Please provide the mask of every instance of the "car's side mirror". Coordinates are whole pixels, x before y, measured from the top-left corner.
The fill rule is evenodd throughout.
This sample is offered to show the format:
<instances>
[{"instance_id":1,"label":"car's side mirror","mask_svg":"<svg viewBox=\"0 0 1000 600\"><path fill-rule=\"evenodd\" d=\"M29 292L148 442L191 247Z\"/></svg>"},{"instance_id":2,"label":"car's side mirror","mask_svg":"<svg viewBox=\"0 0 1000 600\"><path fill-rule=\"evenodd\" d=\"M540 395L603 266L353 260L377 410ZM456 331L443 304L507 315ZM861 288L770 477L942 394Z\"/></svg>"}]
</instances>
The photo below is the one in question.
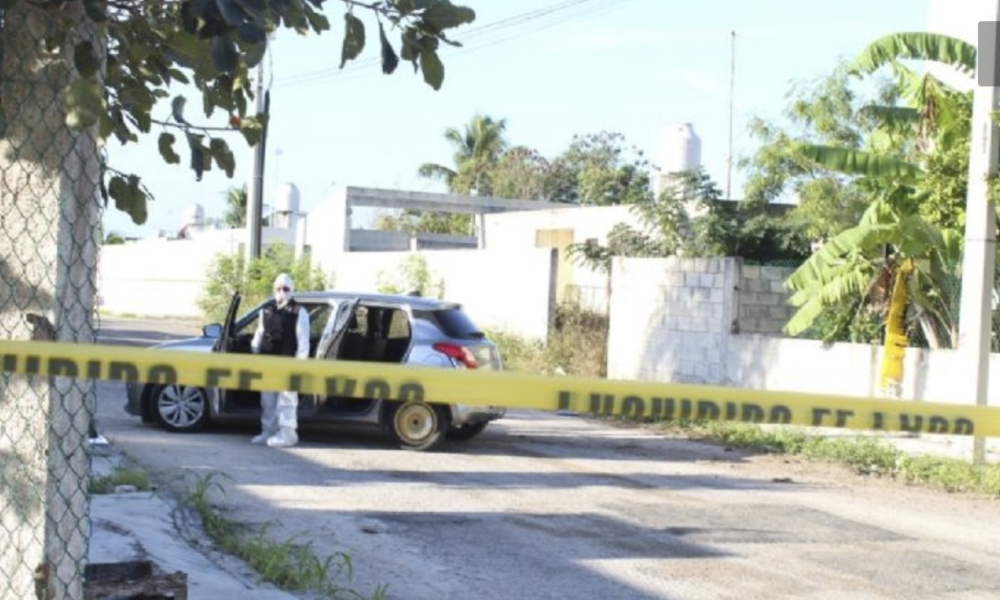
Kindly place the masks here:
<instances>
[{"instance_id":1,"label":"car's side mirror","mask_svg":"<svg viewBox=\"0 0 1000 600\"><path fill-rule=\"evenodd\" d=\"M215 323L207 325L202 328L202 336L210 338L217 338L221 336L223 329L223 325Z\"/></svg>"}]
</instances>

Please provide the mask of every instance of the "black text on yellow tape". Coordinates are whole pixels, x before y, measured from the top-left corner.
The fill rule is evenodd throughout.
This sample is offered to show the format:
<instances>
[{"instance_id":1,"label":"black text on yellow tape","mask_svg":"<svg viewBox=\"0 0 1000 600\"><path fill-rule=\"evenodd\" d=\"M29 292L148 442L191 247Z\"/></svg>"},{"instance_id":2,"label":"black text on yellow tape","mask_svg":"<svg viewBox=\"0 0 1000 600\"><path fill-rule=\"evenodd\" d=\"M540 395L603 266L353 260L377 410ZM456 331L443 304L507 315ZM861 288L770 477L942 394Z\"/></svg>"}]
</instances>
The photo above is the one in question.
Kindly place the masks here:
<instances>
[{"instance_id":1,"label":"black text on yellow tape","mask_svg":"<svg viewBox=\"0 0 1000 600\"><path fill-rule=\"evenodd\" d=\"M212 354L163 350L137 350L131 347L16 341L0 341L0 371L32 375L257 390L292 390L309 394L552 410L565 410L602 415L639 418L717 420L860 429L1000 437L1000 408L934 402L885 400L787 392L751 390L715 386L542 376L488 371L421 368L391 364L312 360L240 354Z\"/></svg>"}]
</instances>

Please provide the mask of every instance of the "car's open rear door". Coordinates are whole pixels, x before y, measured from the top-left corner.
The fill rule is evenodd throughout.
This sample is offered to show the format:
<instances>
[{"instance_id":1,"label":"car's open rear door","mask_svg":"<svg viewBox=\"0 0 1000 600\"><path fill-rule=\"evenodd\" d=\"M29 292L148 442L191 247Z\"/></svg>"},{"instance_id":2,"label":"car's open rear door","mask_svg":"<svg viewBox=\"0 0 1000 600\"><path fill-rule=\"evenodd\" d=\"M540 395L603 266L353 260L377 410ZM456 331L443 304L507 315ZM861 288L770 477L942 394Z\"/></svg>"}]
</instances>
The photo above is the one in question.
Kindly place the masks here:
<instances>
[{"instance_id":1,"label":"car's open rear door","mask_svg":"<svg viewBox=\"0 0 1000 600\"><path fill-rule=\"evenodd\" d=\"M360 301L357 297L339 303L335 310L331 312L322 334L317 348L316 357L322 359L335 359L337 356L350 322L355 313Z\"/></svg>"}]
</instances>

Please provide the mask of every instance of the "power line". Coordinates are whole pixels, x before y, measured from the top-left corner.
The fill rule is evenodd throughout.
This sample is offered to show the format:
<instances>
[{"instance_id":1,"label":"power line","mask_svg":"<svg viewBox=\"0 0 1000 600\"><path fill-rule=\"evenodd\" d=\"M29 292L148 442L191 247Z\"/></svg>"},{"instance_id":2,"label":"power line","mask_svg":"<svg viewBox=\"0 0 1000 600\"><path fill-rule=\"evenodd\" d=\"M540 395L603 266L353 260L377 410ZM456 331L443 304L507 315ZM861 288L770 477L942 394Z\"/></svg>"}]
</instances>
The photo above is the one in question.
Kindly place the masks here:
<instances>
[{"instance_id":1,"label":"power line","mask_svg":"<svg viewBox=\"0 0 1000 600\"><path fill-rule=\"evenodd\" d=\"M489 47L532 33L563 24L575 19L596 14L631 0L567 0L548 6L518 14L470 29L462 35L463 46L452 49L456 53L465 53ZM339 82L381 74L370 69L380 62L380 57L373 56L357 60L342 69L333 67L277 79L275 84L278 88L317 83L335 79ZM563 19L547 22L535 27L523 27L551 15L594 2L598 3L592 9L568 15ZM482 44L469 45L468 42L477 40L486 38ZM488 39L501 32L508 34L498 38Z\"/></svg>"}]
</instances>

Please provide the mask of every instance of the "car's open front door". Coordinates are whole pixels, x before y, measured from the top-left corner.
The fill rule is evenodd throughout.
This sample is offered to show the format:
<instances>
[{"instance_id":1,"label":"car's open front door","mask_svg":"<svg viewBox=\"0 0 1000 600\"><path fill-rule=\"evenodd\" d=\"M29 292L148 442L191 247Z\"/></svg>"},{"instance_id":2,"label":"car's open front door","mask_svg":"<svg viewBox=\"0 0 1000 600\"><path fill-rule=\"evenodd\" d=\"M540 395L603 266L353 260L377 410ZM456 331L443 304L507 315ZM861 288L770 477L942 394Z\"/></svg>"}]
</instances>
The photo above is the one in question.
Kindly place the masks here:
<instances>
[{"instance_id":1,"label":"car's open front door","mask_svg":"<svg viewBox=\"0 0 1000 600\"><path fill-rule=\"evenodd\" d=\"M221 332L213 347L212 351L216 353L227 353L234 347L233 338L236 318L241 302L241 294L237 291L232 297ZM212 412L216 415L225 414L233 408L229 405L236 404L236 398L230 397L239 392L216 388L206 390L208 398L212 405Z\"/></svg>"},{"instance_id":2,"label":"car's open front door","mask_svg":"<svg viewBox=\"0 0 1000 600\"><path fill-rule=\"evenodd\" d=\"M223 324L222 331L213 348L213 352L226 353L232 348L232 335L234 325L241 301L241 296L239 292L235 292L232 298L226 314L226 318Z\"/></svg>"}]
</instances>

